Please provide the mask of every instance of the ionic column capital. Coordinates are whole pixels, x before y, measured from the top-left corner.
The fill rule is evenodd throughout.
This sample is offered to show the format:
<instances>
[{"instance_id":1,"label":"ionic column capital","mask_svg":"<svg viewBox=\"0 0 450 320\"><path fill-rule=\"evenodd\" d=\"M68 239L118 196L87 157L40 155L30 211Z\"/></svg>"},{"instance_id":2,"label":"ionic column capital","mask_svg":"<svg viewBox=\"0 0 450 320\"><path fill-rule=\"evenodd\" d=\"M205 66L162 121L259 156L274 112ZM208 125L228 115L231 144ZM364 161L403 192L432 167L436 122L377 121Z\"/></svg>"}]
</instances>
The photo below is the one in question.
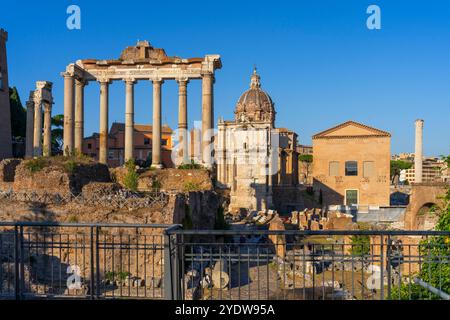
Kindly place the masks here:
<instances>
[{"instance_id":1,"label":"ionic column capital","mask_svg":"<svg viewBox=\"0 0 450 320\"><path fill-rule=\"evenodd\" d=\"M136 80L135 78L124 78L123 81L128 85L133 85L138 82Z\"/></svg>"},{"instance_id":2,"label":"ionic column capital","mask_svg":"<svg viewBox=\"0 0 450 320\"><path fill-rule=\"evenodd\" d=\"M177 79L176 80L180 86L186 86L189 82L189 78L185 77L181 77Z\"/></svg>"},{"instance_id":3,"label":"ionic column capital","mask_svg":"<svg viewBox=\"0 0 450 320\"><path fill-rule=\"evenodd\" d=\"M84 87L88 85L89 83L86 79L80 78L75 78L75 85L77 86Z\"/></svg>"},{"instance_id":4,"label":"ionic column capital","mask_svg":"<svg viewBox=\"0 0 450 320\"><path fill-rule=\"evenodd\" d=\"M102 78L97 78L97 81L102 85L107 85L111 83L111 79L104 77L100 77Z\"/></svg>"},{"instance_id":5,"label":"ionic column capital","mask_svg":"<svg viewBox=\"0 0 450 320\"><path fill-rule=\"evenodd\" d=\"M152 83L155 85L162 85L164 82L165 81L161 78L153 78L155 79L151 79Z\"/></svg>"},{"instance_id":6,"label":"ionic column capital","mask_svg":"<svg viewBox=\"0 0 450 320\"><path fill-rule=\"evenodd\" d=\"M60 75L65 78L75 78L74 74L67 72L61 72Z\"/></svg>"}]
</instances>

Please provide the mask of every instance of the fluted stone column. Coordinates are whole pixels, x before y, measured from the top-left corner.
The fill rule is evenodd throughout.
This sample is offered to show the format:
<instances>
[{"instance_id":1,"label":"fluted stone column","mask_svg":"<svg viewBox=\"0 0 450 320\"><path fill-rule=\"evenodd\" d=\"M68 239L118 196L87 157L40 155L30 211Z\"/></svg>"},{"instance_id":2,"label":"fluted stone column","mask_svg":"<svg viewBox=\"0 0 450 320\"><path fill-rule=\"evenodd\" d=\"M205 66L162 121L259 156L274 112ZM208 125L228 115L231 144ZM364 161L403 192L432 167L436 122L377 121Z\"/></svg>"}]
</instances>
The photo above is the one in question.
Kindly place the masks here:
<instances>
[{"instance_id":1,"label":"fluted stone column","mask_svg":"<svg viewBox=\"0 0 450 320\"><path fill-rule=\"evenodd\" d=\"M154 79L153 82L153 120L152 143L152 162L151 167L156 168L162 168L161 155L161 86L164 81L160 79Z\"/></svg>"},{"instance_id":2,"label":"fluted stone column","mask_svg":"<svg viewBox=\"0 0 450 320\"><path fill-rule=\"evenodd\" d=\"M423 155L423 129L424 121L420 119L419 119L415 121L415 155L414 159L415 159L414 163L415 177L415 183L422 183Z\"/></svg>"},{"instance_id":3,"label":"fluted stone column","mask_svg":"<svg viewBox=\"0 0 450 320\"><path fill-rule=\"evenodd\" d=\"M212 74L205 74L202 78L202 158L204 166L211 168L212 164L212 160L211 153L213 151L212 140L213 116L213 83L214 79Z\"/></svg>"},{"instance_id":4,"label":"fluted stone column","mask_svg":"<svg viewBox=\"0 0 450 320\"><path fill-rule=\"evenodd\" d=\"M30 96L30 100L26 103L27 108L26 125L26 148L25 157L28 158L32 158L33 156L34 131L34 117L35 107L34 102Z\"/></svg>"},{"instance_id":5,"label":"fluted stone column","mask_svg":"<svg viewBox=\"0 0 450 320\"><path fill-rule=\"evenodd\" d=\"M75 113L74 136L75 134L74 141L75 139L74 146L75 150L81 153L83 144L84 132L84 87L89 83L82 79L75 79Z\"/></svg>"},{"instance_id":6,"label":"fluted stone column","mask_svg":"<svg viewBox=\"0 0 450 320\"><path fill-rule=\"evenodd\" d=\"M136 81L133 79L125 79L126 89L126 100L125 123L125 153L124 157L125 161L127 161L134 158L133 152L134 148L134 85Z\"/></svg>"},{"instance_id":7,"label":"fluted stone column","mask_svg":"<svg viewBox=\"0 0 450 320\"><path fill-rule=\"evenodd\" d=\"M107 165L108 153L108 110L109 88L109 80L101 80L100 83L100 130L99 153L99 162Z\"/></svg>"},{"instance_id":8,"label":"fluted stone column","mask_svg":"<svg viewBox=\"0 0 450 320\"><path fill-rule=\"evenodd\" d=\"M180 163L185 163L183 164L189 163L188 141L188 137L187 112L187 89L188 79L178 79L179 87L179 104L178 121L179 139L180 144L180 149L178 154Z\"/></svg>"},{"instance_id":9,"label":"fluted stone column","mask_svg":"<svg viewBox=\"0 0 450 320\"><path fill-rule=\"evenodd\" d=\"M42 102L40 101L35 101L34 118L34 129L33 150L33 156L36 157L42 156Z\"/></svg>"},{"instance_id":10,"label":"fluted stone column","mask_svg":"<svg viewBox=\"0 0 450 320\"><path fill-rule=\"evenodd\" d=\"M63 132L64 144L64 155L68 155L73 152L74 146L74 116L73 118L74 110L74 78L72 75L64 73L63 75L64 79L64 128Z\"/></svg>"},{"instance_id":11,"label":"fluted stone column","mask_svg":"<svg viewBox=\"0 0 450 320\"><path fill-rule=\"evenodd\" d=\"M43 155L46 156L51 156L51 117L52 103L50 102L45 102L44 105L44 127L43 148Z\"/></svg>"}]
</instances>

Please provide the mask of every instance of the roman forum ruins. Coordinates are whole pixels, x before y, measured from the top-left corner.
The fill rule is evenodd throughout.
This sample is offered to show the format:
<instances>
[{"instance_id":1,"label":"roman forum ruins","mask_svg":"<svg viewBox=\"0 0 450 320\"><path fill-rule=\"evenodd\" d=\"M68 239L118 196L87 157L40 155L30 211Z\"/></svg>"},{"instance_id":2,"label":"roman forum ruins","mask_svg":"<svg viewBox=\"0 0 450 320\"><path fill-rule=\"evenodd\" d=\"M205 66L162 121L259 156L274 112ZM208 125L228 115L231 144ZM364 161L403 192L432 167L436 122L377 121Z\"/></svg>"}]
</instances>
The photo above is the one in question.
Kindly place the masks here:
<instances>
[{"instance_id":1,"label":"roman forum ruins","mask_svg":"<svg viewBox=\"0 0 450 320\"><path fill-rule=\"evenodd\" d=\"M29 158L41 156L51 156L51 118L53 101L52 92L52 82L46 81L36 81L36 90L30 92L29 99L26 104L27 108L26 123L26 142L25 157ZM42 137L42 114L44 115L43 127L43 140ZM43 106L44 112L42 113L42 108Z\"/></svg>"},{"instance_id":2,"label":"roman forum ruins","mask_svg":"<svg viewBox=\"0 0 450 320\"><path fill-rule=\"evenodd\" d=\"M202 163L207 167L212 167L212 130L214 126L213 95L214 74L216 69L221 69L221 62L220 55L207 55L203 58L191 58L187 59L167 56L164 49L153 48L147 41L138 41L137 45L128 47L122 52L120 58L116 60L99 60L95 59L79 60L67 66L65 72L61 73L64 78L64 154L82 150L82 145L84 133L84 87L91 81L98 81L100 85L100 136L99 163L107 163L108 149L108 89L111 81L125 81L125 161L133 158L134 93L134 84L139 80L150 80L153 85L153 129L152 150L152 167L161 168L161 114L162 104L161 87L165 80L177 80L179 87L179 94L178 127L180 131L181 150L179 154L183 162L188 162L187 115L187 85L190 80L202 79L202 130L203 134L202 145Z\"/></svg>"}]
</instances>

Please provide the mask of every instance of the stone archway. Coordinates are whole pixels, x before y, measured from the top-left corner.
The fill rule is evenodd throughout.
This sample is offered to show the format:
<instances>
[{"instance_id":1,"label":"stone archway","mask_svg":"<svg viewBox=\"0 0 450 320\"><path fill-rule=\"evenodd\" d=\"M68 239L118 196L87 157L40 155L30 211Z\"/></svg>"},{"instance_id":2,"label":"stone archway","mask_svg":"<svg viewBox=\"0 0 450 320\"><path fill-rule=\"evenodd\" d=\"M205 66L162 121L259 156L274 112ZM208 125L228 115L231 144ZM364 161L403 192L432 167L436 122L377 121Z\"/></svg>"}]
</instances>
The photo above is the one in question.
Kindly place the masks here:
<instances>
[{"instance_id":1,"label":"stone archway","mask_svg":"<svg viewBox=\"0 0 450 320\"><path fill-rule=\"evenodd\" d=\"M430 214L430 208L441 208L443 205L443 199L441 198L445 193L448 185L444 183L423 183L419 184L413 184L412 186L409 205L407 206L405 214L405 229L412 230L430 229L430 226L437 221L437 217L432 217Z\"/></svg>"}]
</instances>

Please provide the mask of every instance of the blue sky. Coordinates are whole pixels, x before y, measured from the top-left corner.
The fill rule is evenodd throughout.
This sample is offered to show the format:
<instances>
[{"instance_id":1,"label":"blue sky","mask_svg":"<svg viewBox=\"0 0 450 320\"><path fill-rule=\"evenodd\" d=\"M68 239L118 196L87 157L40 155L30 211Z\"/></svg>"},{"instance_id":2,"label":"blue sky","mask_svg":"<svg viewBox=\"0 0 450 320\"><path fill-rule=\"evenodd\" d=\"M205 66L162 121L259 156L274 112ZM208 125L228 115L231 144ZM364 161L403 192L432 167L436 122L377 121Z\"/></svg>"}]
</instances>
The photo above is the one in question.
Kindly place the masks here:
<instances>
[{"instance_id":1,"label":"blue sky","mask_svg":"<svg viewBox=\"0 0 450 320\"><path fill-rule=\"evenodd\" d=\"M23 104L36 80L48 80L54 83L54 113L63 113L63 80L60 74L68 63L87 58L109 59L118 58L122 49L144 39L149 40L153 46L165 49L167 54L185 57L201 57L208 53L222 55L223 68L216 73L215 96L215 116L232 120L235 104L241 93L248 88L252 67L256 64L262 79L262 86L274 100L277 113L276 126L291 128L299 133L299 143L310 144L312 135L339 123L351 119L392 132L392 153L412 152L414 147L414 119L421 118L425 119L424 140L425 155L438 155L450 152L450 1L359 0L298 1L120 1L60 1L8 1L2 4L0 15L0 26L9 32L8 50L10 85L18 87ZM136 123L152 123L152 88L150 82L141 81L136 86ZM86 135L98 130L99 116L99 85L91 82L86 89ZM177 114L177 86L173 80L163 84L163 121L176 128ZM110 121L124 121L125 90L123 82L114 82L110 92ZM189 125L201 118L201 81L191 81L188 88ZM369 30L366 26L366 9L371 3L381 7L382 30ZM81 30L68 30L66 26L66 9L72 3L81 7Z\"/></svg>"}]
</instances>

